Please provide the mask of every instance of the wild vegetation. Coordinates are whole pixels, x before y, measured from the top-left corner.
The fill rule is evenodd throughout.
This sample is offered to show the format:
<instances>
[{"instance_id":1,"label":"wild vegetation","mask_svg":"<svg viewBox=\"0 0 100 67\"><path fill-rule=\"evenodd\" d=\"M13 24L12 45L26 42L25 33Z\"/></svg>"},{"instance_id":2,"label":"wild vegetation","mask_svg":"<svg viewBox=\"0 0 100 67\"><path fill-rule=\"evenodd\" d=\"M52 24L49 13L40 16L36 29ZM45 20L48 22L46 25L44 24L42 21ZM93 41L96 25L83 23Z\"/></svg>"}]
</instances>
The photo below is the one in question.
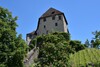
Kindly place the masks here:
<instances>
[{"instance_id":1,"label":"wild vegetation","mask_svg":"<svg viewBox=\"0 0 100 67\"><path fill-rule=\"evenodd\" d=\"M78 52L77 52L74 54L70 54L70 58L69 62L72 67L86 67L91 66L92 67L92 66L96 67L100 67L100 50L93 48L87 48L89 49L82 50Z\"/></svg>"},{"instance_id":2,"label":"wild vegetation","mask_svg":"<svg viewBox=\"0 0 100 67\"><path fill-rule=\"evenodd\" d=\"M38 37L33 40L32 40L31 44L32 43L30 46L31 49L35 47L35 45L38 47L39 47L39 54L38 58L36 62L36 66L34 67L50 67L48 66L57 67L66 67L67 66L68 67L69 66L68 62L70 53L73 53L83 49L85 49L84 45L82 45L80 41L74 41L70 40L70 34L66 33L58 33L56 32L51 34L45 35L43 35ZM35 44L36 42L38 44Z\"/></svg>"}]
</instances>

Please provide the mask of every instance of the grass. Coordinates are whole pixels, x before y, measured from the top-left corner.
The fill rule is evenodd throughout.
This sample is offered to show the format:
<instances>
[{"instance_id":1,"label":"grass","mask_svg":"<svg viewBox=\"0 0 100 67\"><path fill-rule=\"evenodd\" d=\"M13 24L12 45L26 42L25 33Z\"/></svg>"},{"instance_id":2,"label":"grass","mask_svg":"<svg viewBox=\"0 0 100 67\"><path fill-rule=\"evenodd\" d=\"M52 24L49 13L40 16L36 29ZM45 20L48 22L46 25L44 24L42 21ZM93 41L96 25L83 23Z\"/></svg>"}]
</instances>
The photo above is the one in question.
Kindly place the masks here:
<instances>
[{"instance_id":1,"label":"grass","mask_svg":"<svg viewBox=\"0 0 100 67\"><path fill-rule=\"evenodd\" d=\"M95 67L100 67L100 50L93 48L89 48L85 49L75 53L76 54L71 54L70 57L69 63L71 66L72 67L86 67L87 64L89 66L87 67L92 67L93 64L94 66Z\"/></svg>"}]
</instances>

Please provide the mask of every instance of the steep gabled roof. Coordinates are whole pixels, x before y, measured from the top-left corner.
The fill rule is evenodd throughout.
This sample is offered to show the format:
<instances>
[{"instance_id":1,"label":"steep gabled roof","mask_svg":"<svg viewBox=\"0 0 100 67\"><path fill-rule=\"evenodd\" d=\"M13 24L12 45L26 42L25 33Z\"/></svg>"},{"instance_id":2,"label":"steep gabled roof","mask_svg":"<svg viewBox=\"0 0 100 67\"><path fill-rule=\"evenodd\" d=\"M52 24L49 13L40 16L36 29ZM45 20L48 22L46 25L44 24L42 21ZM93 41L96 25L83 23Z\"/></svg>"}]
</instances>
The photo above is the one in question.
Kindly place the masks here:
<instances>
[{"instance_id":1,"label":"steep gabled roof","mask_svg":"<svg viewBox=\"0 0 100 67\"><path fill-rule=\"evenodd\" d=\"M61 15L62 14L64 16L64 18L67 25L68 25L68 23L65 16L64 13L58 10L55 9L53 8L50 8L39 18L39 20L38 20L38 25L36 30L36 33L39 27L40 21L41 18L45 18L45 17L48 17L53 15ZM36 34L37 34L37 33Z\"/></svg>"},{"instance_id":2,"label":"steep gabled roof","mask_svg":"<svg viewBox=\"0 0 100 67\"><path fill-rule=\"evenodd\" d=\"M40 18L46 17L59 14L63 14L64 13L60 11L53 8L49 8Z\"/></svg>"}]
</instances>

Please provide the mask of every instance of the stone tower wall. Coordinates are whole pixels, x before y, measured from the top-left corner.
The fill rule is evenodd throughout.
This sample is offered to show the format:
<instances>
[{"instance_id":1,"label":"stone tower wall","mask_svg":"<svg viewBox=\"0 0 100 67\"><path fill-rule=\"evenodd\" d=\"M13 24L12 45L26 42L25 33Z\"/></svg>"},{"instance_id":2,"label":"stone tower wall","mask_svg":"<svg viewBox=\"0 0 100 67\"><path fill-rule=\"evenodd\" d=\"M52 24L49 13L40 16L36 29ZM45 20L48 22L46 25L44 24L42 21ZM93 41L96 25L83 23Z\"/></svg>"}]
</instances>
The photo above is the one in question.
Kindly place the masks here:
<instances>
[{"instance_id":1,"label":"stone tower wall","mask_svg":"<svg viewBox=\"0 0 100 67\"><path fill-rule=\"evenodd\" d=\"M63 15L54 15L56 16L52 16L40 19L40 22L39 27L37 31L37 33L38 35L51 33L52 32L67 32L67 25L65 19ZM61 19L59 19L59 16L61 16ZM55 17L55 19L51 19L54 17ZM43 20L46 19L45 21Z\"/></svg>"}]
</instances>

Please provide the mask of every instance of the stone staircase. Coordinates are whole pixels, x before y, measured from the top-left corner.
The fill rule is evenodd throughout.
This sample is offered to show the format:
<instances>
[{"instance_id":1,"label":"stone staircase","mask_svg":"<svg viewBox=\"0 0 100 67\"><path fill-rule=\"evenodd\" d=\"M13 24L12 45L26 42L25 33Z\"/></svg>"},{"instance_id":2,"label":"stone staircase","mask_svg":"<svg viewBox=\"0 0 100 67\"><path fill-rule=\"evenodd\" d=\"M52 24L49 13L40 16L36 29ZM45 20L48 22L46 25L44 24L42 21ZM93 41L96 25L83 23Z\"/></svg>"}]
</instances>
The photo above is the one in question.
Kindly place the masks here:
<instances>
[{"instance_id":1,"label":"stone staircase","mask_svg":"<svg viewBox=\"0 0 100 67\"><path fill-rule=\"evenodd\" d=\"M37 48L33 48L30 52L27 53L27 56L24 60L24 66L26 67L30 67L31 64L35 62L33 61L38 58L39 50L38 46Z\"/></svg>"}]
</instances>

